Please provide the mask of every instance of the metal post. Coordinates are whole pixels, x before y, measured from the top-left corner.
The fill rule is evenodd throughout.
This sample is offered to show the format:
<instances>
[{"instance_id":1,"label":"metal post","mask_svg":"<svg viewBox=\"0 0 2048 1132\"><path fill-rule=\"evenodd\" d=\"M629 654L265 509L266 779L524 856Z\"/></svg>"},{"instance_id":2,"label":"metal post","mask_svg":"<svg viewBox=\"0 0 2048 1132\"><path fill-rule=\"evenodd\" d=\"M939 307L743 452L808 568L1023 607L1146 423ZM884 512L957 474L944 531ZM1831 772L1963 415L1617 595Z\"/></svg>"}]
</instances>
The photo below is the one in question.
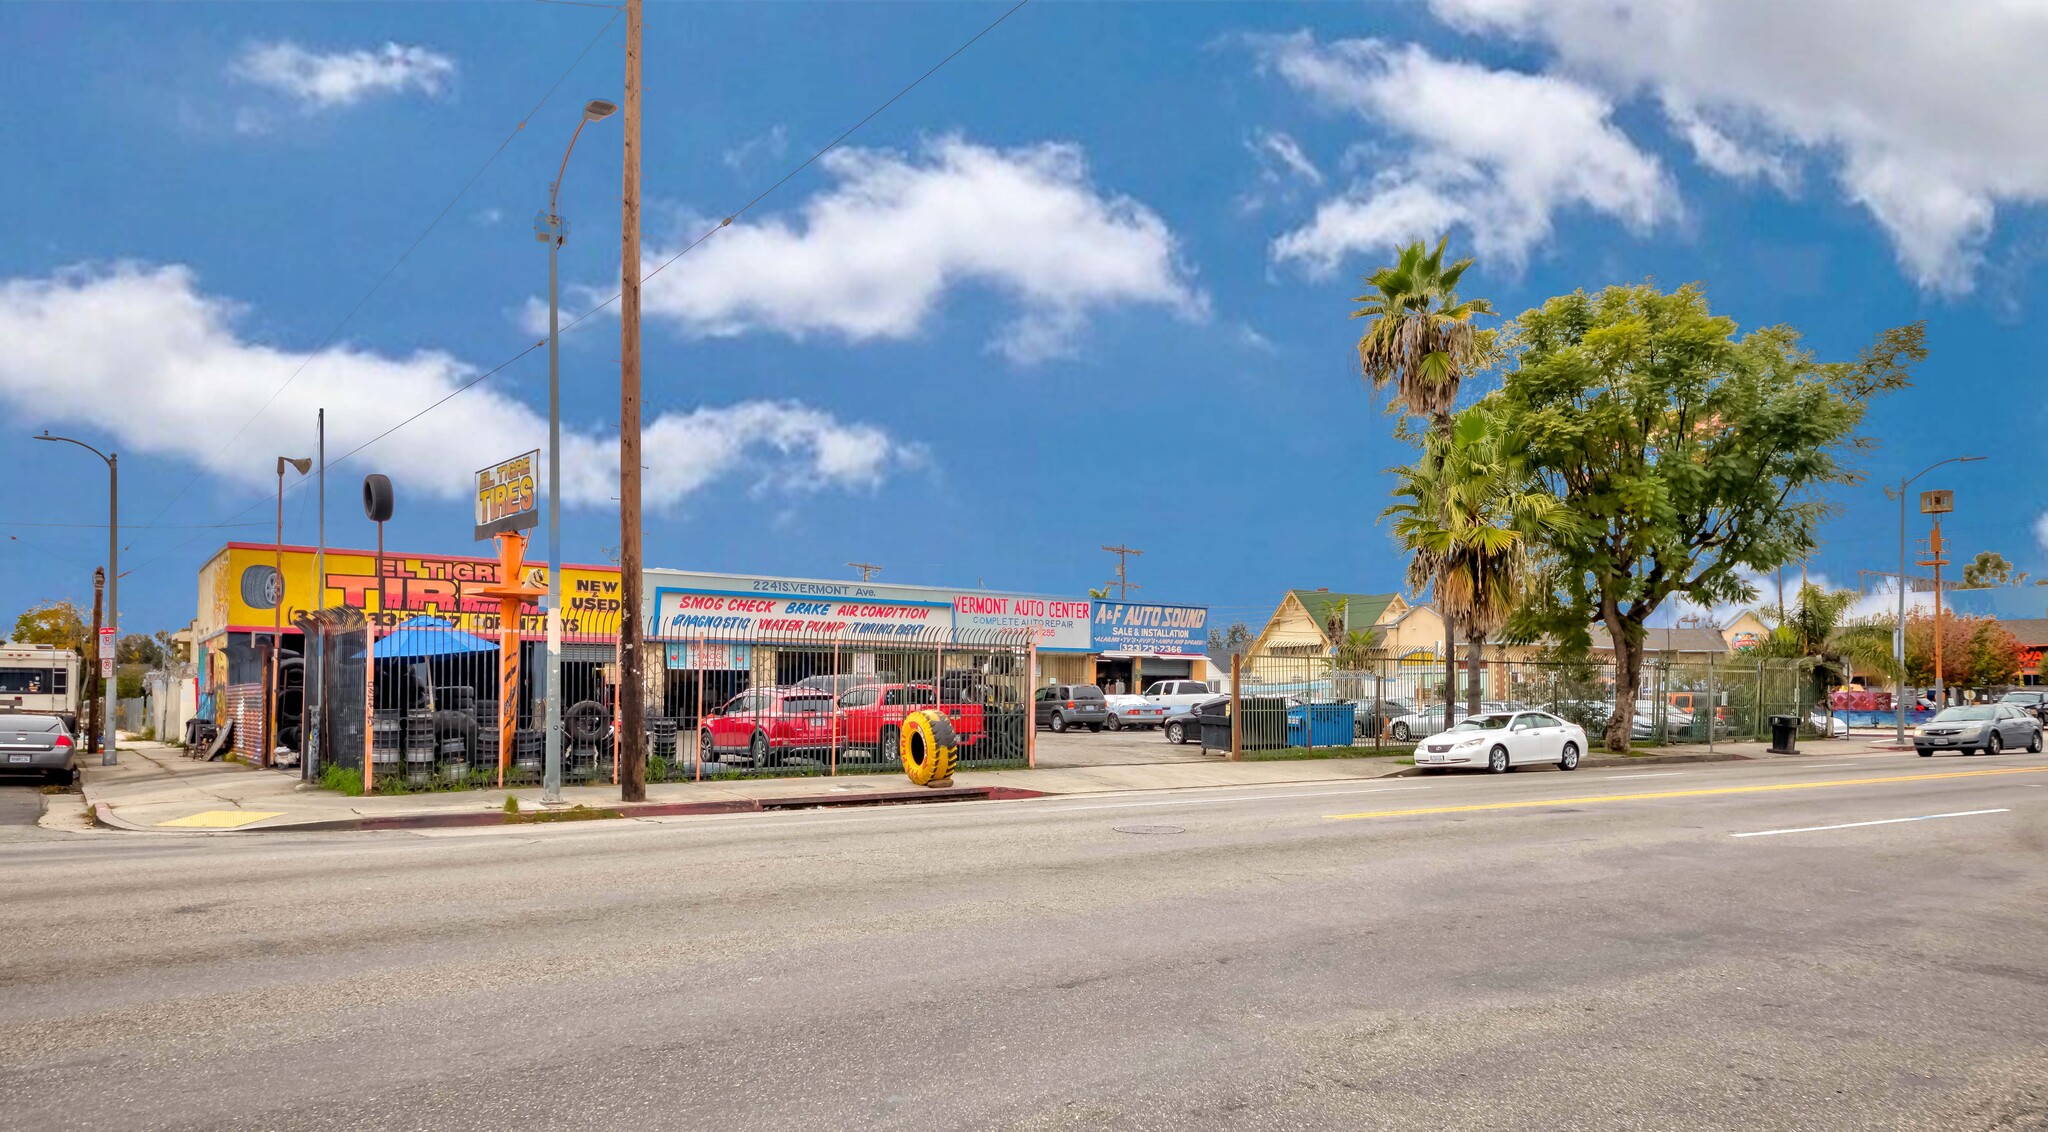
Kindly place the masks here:
<instances>
[{"instance_id":1,"label":"metal post","mask_svg":"<svg viewBox=\"0 0 2048 1132\"><path fill-rule=\"evenodd\" d=\"M285 595L282 567L282 487L285 462L281 457L277 463L276 519L274 550L274 565L279 587L278 599L273 603L273 629L266 682L265 725L265 743L258 760L259 766L273 766L273 753L277 745L277 701L281 672L281 621Z\"/></svg>"},{"instance_id":2,"label":"metal post","mask_svg":"<svg viewBox=\"0 0 2048 1132\"><path fill-rule=\"evenodd\" d=\"M1906 678L1905 673L1906 567L1906 498L1907 482L1902 479L1899 491L1899 540L1898 611L1894 637L1894 651L1898 674L1895 698L1895 742L1900 745L1904 744Z\"/></svg>"},{"instance_id":3,"label":"metal post","mask_svg":"<svg viewBox=\"0 0 2048 1132\"><path fill-rule=\"evenodd\" d=\"M558 283L557 265L558 251L563 232L558 215L548 216L549 320L548 560L549 580L546 617L545 707L545 756L542 805L560 805L562 768L560 631L562 594L561 580L562 566L560 539L560 447ZM616 772L618 751L615 737L614 762Z\"/></svg>"},{"instance_id":4,"label":"metal post","mask_svg":"<svg viewBox=\"0 0 2048 1132\"><path fill-rule=\"evenodd\" d=\"M366 795L374 792L374 746L375 724L374 663L375 618L367 608L366 598L365 684L366 691L363 778L363 791ZM381 615L385 605L384 556L384 524L380 520L377 524L377 543L374 567L376 578L377 613Z\"/></svg>"},{"instance_id":5,"label":"metal post","mask_svg":"<svg viewBox=\"0 0 2048 1132\"><path fill-rule=\"evenodd\" d=\"M1707 655L1707 699L1706 708L1708 713L1706 726L1709 754L1714 752L1714 734L1718 711L1715 694L1715 671L1713 653ZM1697 710L1694 715L1697 719Z\"/></svg>"},{"instance_id":6,"label":"metal post","mask_svg":"<svg viewBox=\"0 0 2048 1132\"><path fill-rule=\"evenodd\" d=\"M318 762L324 754L324 651L327 635L325 631L316 633L312 646L314 666L312 677L308 682L308 699L310 703L310 719L304 730L304 753L301 759L302 777L309 781L317 780L321 772ZM317 539L313 589L313 609L325 609L324 534L324 407L316 413L317 503Z\"/></svg>"},{"instance_id":7,"label":"metal post","mask_svg":"<svg viewBox=\"0 0 2048 1132\"><path fill-rule=\"evenodd\" d=\"M1943 549L1938 516L1933 523L1930 546L1934 586L1934 618L1933 622L1935 687L1937 711L1947 708L1946 688L1943 666L1941 578L1940 567L1944 561L1941 556Z\"/></svg>"},{"instance_id":8,"label":"metal post","mask_svg":"<svg viewBox=\"0 0 2048 1132\"><path fill-rule=\"evenodd\" d=\"M109 470L109 557L107 611L107 625L113 628L117 653L119 640L118 591L120 572L118 566L118 454L109 454L106 458ZM118 717L115 712L117 702L118 674L117 668L114 677L105 683L105 740L102 753L101 766L118 766Z\"/></svg>"},{"instance_id":9,"label":"metal post","mask_svg":"<svg viewBox=\"0 0 2048 1132\"><path fill-rule=\"evenodd\" d=\"M1230 698L1231 744L1229 757L1231 761L1242 761L1242 739L1241 654L1232 653L1232 684Z\"/></svg>"}]
</instances>

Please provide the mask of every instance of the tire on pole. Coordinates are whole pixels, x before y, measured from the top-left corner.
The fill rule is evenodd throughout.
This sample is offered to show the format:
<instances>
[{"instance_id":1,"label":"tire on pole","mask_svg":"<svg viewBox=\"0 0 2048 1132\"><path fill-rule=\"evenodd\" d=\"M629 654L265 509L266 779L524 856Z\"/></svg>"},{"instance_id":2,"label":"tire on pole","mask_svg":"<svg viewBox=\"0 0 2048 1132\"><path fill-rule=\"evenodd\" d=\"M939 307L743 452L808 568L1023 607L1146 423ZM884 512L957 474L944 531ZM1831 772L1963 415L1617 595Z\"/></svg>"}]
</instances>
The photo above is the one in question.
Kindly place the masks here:
<instances>
[{"instance_id":1,"label":"tire on pole","mask_svg":"<svg viewBox=\"0 0 2048 1132\"><path fill-rule=\"evenodd\" d=\"M899 750L905 773L915 785L938 787L950 784L957 760L957 737L950 720L943 712L929 710L910 713L901 726Z\"/></svg>"}]
</instances>

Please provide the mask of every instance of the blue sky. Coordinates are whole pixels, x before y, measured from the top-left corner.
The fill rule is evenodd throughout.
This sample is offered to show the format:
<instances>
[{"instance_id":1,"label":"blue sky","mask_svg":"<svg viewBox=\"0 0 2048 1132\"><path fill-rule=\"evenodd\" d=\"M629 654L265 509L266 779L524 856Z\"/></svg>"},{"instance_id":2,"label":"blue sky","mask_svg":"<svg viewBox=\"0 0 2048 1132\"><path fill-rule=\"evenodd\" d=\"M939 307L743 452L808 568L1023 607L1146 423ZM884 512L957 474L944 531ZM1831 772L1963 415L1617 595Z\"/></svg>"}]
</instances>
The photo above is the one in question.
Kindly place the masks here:
<instances>
[{"instance_id":1,"label":"blue sky","mask_svg":"<svg viewBox=\"0 0 2048 1132\"><path fill-rule=\"evenodd\" d=\"M1992 456L1925 481L1957 490L1956 550L1992 549L2048 575L2037 527L2047 473L2030 440L2048 424L2028 326L2043 304L2048 127L1990 113L2037 88L2048 20L2018 8L1706 4L1572 0L1442 0L1430 5L1088 5L1038 0L647 286L648 562L683 568L839 578L850 559L884 564L883 580L1077 594L1109 575L1102 543L1138 545L1141 597L1198 602L1257 623L1287 586L1398 589L1403 566L1375 520L1402 449L1356 377L1349 298L1396 240L1445 230L1479 261L1466 288L1512 314L1563 290L1637 280L1703 281L1716 308L1747 326L1790 322L1823 357L1849 357L1885 326L1927 318L1933 352L1913 389L1872 409L1873 482L1970 450ZM311 454L313 407L326 405L335 457L530 345L547 275L530 227L584 100L619 97L622 27L602 8L504 5L6 5L0 16L16 64L0 77L12 174L0 186L12 238L0 243L0 408L10 485L0 512L0 595L10 611L47 597L84 598L104 547L104 475L83 451L26 441L43 427L122 452L126 629L176 628L192 616L196 569L222 540L269 540L273 457ZM776 180L1001 13L988 4L650 4L646 29L645 230L649 268ZM545 355L539 350L330 471L329 543L370 543L355 485L371 470L397 481L393 548L468 551L467 473L544 441ZM616 543L617 320L607 311L564 337L566 556L596 562ZM564 308L578 314L617 288L617 118L586 128L565 182ZM1896 560L1896 511L1873 484L1844 491L1814 569L1841 584ZM285 538L312 541L310 492L286 495ZM474 184L352 316L349 312L480 168Z\"/></svg>"}]
</instances>

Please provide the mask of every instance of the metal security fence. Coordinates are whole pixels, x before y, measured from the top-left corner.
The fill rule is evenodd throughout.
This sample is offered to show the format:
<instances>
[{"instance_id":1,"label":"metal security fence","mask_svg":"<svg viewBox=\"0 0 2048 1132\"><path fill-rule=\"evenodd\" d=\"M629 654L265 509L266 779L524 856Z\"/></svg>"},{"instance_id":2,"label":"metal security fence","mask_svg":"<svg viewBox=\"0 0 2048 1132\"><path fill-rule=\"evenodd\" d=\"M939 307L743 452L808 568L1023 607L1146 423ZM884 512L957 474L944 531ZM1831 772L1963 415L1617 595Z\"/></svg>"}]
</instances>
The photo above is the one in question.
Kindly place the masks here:
<instances>
[{"instance_id":1,"label":"metal security fence","mask_svg":"<svg viewBox=\"0 0 2048 1132\"><path fill-rule=\"evenodd\" d=\"M558 679L549 687L545 619L530 609L514 635L502 634L493 615L389 617L344 607L309 615L300 626L320 695L304 698L279 718L278 734L293 743L307 742L318 713L319 748L304 773L338 786L356 774L378 793L539 785L545 773L548 699L558 702L563 784L617 784L619 773L619 613L584 609L563 618ZM945 630L866 641L806 632L774 635L647 635L643 647L647 781L668 782L751 776L836 774L899 770L895 739L909 712L942 711L956 734L960 767L1022 766L1030 761L1032 643L1025 632Z\"/></svg>"},{"instance_id":2,"label":"metal security fence","mask_svg":"<svg viewBox=\"0 0 2048 1132\"><path fill-rule=\"evenodd\" d=\"M1619 675L1612 660L1488 645L1475 675L1461 649L1455 683L1447 681L1442 654L1337 658L1312 655L1263 655L1240 660L1238 681L1246 725L1269 743L1281 732L1273 720L1287 718L1286 746L1325 746L1334 742L1327 728L1302 727L1303 716L1315 717L1314 705L1350 705L1353 744L1397 747L1442 730L1469 713L1469 694L1476 684L1480 712L1536 708L1577 723L1598 740L1615 714ZM1771 716L1797 716L1803 734L1815 735L1832 726L1811 665L1803 661L1701 654L1654 656L1643 663L1631 726L1631 745L1647 746L1769 739Z\"/></svg>"}]
</instances>

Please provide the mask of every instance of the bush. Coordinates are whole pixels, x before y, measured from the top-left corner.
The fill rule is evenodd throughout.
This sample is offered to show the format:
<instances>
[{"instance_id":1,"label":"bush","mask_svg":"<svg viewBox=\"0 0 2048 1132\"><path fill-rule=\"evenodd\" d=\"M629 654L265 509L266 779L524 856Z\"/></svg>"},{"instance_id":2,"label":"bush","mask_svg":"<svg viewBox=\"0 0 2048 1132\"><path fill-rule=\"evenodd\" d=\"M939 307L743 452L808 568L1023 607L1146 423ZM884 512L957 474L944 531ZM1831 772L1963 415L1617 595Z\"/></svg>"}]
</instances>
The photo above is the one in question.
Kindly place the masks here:
<instances>
[{"instance_id":1,"label":"bush","mask_svg":"<svg viewBox=\"0 0 2048 1132\"><path fill-rule=\"evenodd\" d=\"M321 786L347 796L361 796L363 792L362 774L359 769L328 765L321 770Z\"/></svg>"}]
</instances>

